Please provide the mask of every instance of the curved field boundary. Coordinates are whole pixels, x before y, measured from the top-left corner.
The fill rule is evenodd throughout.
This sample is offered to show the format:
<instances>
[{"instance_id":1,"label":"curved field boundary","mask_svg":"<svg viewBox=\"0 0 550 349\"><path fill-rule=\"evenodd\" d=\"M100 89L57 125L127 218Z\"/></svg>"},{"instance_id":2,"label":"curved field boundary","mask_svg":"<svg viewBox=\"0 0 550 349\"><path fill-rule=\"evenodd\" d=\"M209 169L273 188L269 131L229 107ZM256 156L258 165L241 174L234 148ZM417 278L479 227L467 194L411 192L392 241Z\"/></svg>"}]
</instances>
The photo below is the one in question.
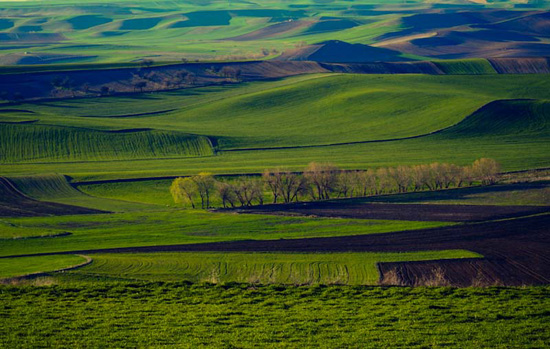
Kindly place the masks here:
<instances>
[{"instance_id":1,"label":"curved field boundary","mask_svg":"<svg viewBox=\"0 0 550 349\"><path fill-rule=\"evenodd\" d=\"M21 109L0 109L0 114L3 113L22 113L31 114L35 114L35 112L33 111Z\"/></svg>"},{"instance_id":2,"label":"curved field boundary","mask_svg":"<svg viewBox=\"0 0 550 349\"><path fill-rule=\"evenodd\" d=\"M85 261L76 265L71 266L51 271L45 272L38 272L26 274L24 275L7 278L0 279L0 284L8 284L15 283L19 282L23 280L30 280L38 277L47 276L52 273L56 273L68 271L77 269L88 265L92 263L93 259L90 257L85 255L77 254L79 256L85 259Z\"/></svg>"},{"instance_id":3,"label":"curved field boundary","mask_svg":"<svg viewBox=\"0 0 550 349\"><path fill-rule=\"evenodd\" d=\"M103 115L105 116L97 115L85 115L79 117L92 118L126 118L133 117L148 116L159 115L175 111L178 109L167 109L169 110L164 110L152 112L142 113L132 114L112 115Z\"/></svg>"},{"instance_id":4,"label":"curved field boundary","mask_svg":"<svg viewBox=\"0 0 550 349\"><path fill-rule=\"evenodd\" d=\"M0 124L20 124L18 125L25 124L32 124L37 122L41 120L37 119L33 119L35 120L16 121L0 121Z\"/></svg>"}]
</instances>

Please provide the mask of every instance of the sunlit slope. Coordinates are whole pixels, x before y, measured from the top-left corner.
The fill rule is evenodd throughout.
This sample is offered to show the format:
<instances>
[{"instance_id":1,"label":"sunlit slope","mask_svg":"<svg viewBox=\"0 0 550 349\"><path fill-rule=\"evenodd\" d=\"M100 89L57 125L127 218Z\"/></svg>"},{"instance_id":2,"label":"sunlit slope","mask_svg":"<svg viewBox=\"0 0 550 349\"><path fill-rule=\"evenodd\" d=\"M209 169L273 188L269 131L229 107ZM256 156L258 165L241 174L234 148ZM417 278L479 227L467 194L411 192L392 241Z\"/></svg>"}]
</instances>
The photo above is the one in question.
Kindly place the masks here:
<instances>
[{"instance_id":1,"label":"sunlit slope","mask_svg":"<svg viewBox=\"0 0 550 349\"><path fill-rule=\"evenodd\" d=\"M415 136L428 133L453 125L484 103L487 97L473 94L469 91L460 91L428 79L404 79L400 83L391 79L344 75L320 78L256 93L250 93L194 107L181 113L174 113L172 118L197 133L215 134L227 138L220 144L222 148L295 146L328 144L363 141L382 140Z\"/></svg>"},{"instance_id":2,"label":"sunlit slope","mask_svg":"<svg viewBox=\"0 0 550 349\"><path fill-rule=\"evenodd\" d=\"M143 158L153 158L175 156L183 157L213 155L213 148L210 140L206 137L170 132L141 129L114 131L101 131L79 128L24 124L0 124L0 162L11 163L30 161L102 160L113 160Z\"/></svg>"}]
</instances>

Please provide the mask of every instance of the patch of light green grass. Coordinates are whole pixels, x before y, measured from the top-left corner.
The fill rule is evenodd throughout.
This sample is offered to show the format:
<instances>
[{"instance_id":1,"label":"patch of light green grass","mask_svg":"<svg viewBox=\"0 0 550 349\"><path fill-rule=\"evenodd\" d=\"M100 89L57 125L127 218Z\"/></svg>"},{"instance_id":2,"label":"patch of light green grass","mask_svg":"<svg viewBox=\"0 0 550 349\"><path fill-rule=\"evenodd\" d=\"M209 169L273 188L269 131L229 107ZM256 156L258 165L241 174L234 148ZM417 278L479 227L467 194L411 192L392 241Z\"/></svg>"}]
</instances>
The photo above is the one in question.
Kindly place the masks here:
<instances>
[{"instance_id":1,"label":"patch of light green grass","mask_svg":"<svg viewBox=\"0 0 550 349\"><path fill-rule=\"evenodd\" d=\"M17 258L0 258L0 278L5 278L41 272L50 272L76 265L77 265L86 261L84 257L73 255L53 255L51 256L23 257Z\"/></svg>"}]
</instances>

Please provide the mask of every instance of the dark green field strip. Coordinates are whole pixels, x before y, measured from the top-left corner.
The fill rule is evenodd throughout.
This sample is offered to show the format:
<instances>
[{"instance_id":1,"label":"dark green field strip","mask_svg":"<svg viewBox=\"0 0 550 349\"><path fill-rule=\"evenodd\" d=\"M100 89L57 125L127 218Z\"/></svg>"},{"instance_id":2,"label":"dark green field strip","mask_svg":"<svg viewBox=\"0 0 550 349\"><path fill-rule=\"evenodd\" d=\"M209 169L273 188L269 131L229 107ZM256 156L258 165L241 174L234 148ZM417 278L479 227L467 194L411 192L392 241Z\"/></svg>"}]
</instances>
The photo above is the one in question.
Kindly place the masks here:
<instances>
[{"instance_id":1,"label":"dark green field strip","mask_svg":"<svg viewBox=\"0 0 550 349\"><path fill-rule=\"evenodd\" d=\"M117 131L98 131L86 129L36 125L2 124L0 128L0 162L9 163L29 161L66 160L100 160L134 158L149 158L175 156L204 156L213 154L213 149L210 140L206 137L142 129L128 129Z\"/></svg>"},{"instance_id":2,"label":"dark green field strip","mask_svg":"<svg viewBox=\"0 0 550 349\"><path fill-rule=\"evenodd\" d=\"M283 167L295 171L300 171L311 162L330 162L344 169L362 169L404 165L415 165L436 162L449 162L449 153L453 158L453 163L460 165L470 164L477 159L485 157L496 159L503 167L504 171L513 171L529 169L546 168L550 166L548 159L548 142L543 140L521 140L513 142L496 138L490 139L441 140L421 139L392 142L361 144L341 146L242 152L226 152L214 157L134 160L62 162L23 164L3 164L0 169L1 174L7 176L18 176L39 173L61 172L70 176L79 182L142 178L169 178L197 174L201 172L208 172L216 174L258 174L269 168Z\"/></svg>"}]
</instances>

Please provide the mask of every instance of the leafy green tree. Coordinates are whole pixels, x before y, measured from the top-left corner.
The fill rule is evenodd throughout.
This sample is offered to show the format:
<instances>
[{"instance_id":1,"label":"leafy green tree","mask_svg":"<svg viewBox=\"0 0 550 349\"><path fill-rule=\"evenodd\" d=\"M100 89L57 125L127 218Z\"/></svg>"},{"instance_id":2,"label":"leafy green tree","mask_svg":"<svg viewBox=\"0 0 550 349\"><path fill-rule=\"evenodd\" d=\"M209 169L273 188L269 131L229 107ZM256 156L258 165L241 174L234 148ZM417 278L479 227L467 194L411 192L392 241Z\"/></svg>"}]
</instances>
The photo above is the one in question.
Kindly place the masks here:
<instances>
[{"instance_id":1,"label":"leafy green tree","mask_svg":"<svg viewBox=\"0 0 550 349\"><path fill-rule=\"evenodd\" d=\"M170 188L170 191L175 203L189 203L195 209L194 199L198 193L198 189L195 182L189 177L183 178L179 177L174 180Z\"/></svg>"}]
</instances>

